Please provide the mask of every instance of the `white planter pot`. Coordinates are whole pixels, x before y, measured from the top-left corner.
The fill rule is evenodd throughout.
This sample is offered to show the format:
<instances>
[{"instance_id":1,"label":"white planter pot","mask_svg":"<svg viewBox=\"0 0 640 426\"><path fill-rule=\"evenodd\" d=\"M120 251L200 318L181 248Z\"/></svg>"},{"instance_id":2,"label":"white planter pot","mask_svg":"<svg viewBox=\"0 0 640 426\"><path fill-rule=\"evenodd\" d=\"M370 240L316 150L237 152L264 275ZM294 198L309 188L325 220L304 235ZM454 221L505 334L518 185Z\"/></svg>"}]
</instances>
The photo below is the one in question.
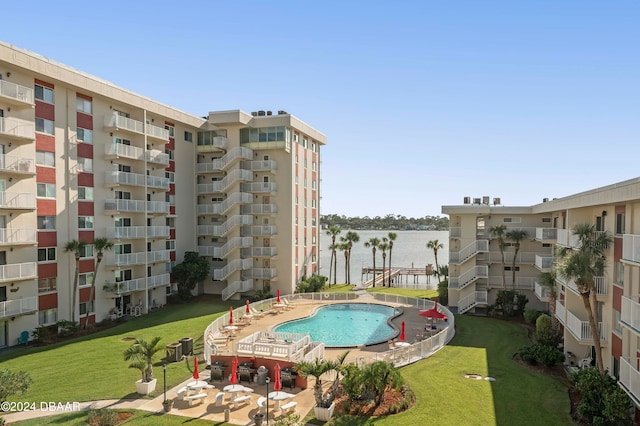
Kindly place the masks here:
<instances>
[{"instance_id":1,"label":"white planter pot","mask_svg":"<svg viewBox=\"0 0 640 426\"><path fill-rule=\"evenodd\" d=\"M137 393L143 395L147 395L154 391L156 386L157 380L158 379L154 379L149 382L144 382L141 380L136 381L136 389Z\"/></svg>"},{"instance_id":2,"label":"white planter pot","mask_svg":"<svg viewBox=\"0 0 640 426\"><path fill-rule=\"evenodd\" d=\"M317 406L314 406L314 412L315 416L318 420L323 421L325 422L330 420L333 414L335 406L335 403L332 403L330 407L326 408L322 408Z\"/></svg>"}]
</instances>

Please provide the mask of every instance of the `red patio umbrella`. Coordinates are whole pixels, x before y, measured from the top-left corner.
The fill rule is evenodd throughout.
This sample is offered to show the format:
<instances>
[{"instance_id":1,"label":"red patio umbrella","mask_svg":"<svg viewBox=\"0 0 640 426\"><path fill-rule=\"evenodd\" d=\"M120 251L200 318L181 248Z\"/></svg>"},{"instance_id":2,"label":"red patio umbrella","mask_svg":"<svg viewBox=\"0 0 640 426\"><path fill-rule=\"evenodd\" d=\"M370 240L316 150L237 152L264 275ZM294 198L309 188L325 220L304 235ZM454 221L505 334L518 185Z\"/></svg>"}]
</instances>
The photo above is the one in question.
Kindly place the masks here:
<instances>
[{"instance_id":1,"label":"red patio umbrella","mask_svg":"<svg viewBox=\"0 0 640 426\"><path fill-rule=\"evenodd\" d=\"M282 388L280 375L281 373L281 368L279 364L280 363L276 363L274 370L275 378L274 388L273 386L274 391L280 391Z\"/></svg>"},{"instance_id":2,"label":"red patio umbrella","mask_svg":"<svg viewBox=\"0 0 640 426\"><path fill-rule=\"evenodd\" d=\"M437 301L436 299L434 307L428 310L421 311L420 310L419 315L427 318L446 319L447 319L447 316L437 310Z\"/></svg>"},{"instance_id":3,"label":"red patio umbrella","mask_svg":"<svg viewBox=\"0 0 640 426\"><path fill-rule=\"evenodd\" d=\"M193 377L196 381L197 380L201 377L199 376L198 363L198 359L196 356L194 359L194 366Z\"/></svg>"},{"instance_id":4,"label":"red patio umbrella","mask_svg":"<svg viewBox=\"0 0 640 426\"><path fill-rule=\"evenodd\" d=\"M250 304L249 300L246 300L246 304L245 311L246 314L250 314L250 306L249 306Z\"/></svg>"},{"instance_id":5,"label":"red patio umbrella","mask_svg":"<svg viewBox=\"0 0 640 426\"><path fill-rule=\"evenodd\" d=\"M399 339L402 341L406 340L405 339L405 324L404 320L401 324L401 331Z\"/></svg>"},{"instance_id":6,"label":"red patio umbrella","mask_svg":"<svg viewBox=\"0 0 640 426\"><path fill-rule=\"evenodd\" d=\"M238 365L238 361L237 357L234 357L232 364L231 371L231 375L229 383L232 384L237 384L237 375Z\"/></svg>"},{"instance_id":7,"label":"red patio umbrella","mask_svg":"<svg viewBox=\"0 0 640 426\"><path fill-rule=\"evenodd\" d=\"M281 303L280 296L280 291L278 288L277 293L277 303Z\"/></svg>"},{"instance_id":8,"label":"red patio umbrella","mask_svg":"<svg viewBox=\"0 0 640 426\"><path fill-rule=\"evenodd\" d=\"M233 324L233 309L234 308L230 307L229 312L229 324Z\"/></svg>"}]
</instances>

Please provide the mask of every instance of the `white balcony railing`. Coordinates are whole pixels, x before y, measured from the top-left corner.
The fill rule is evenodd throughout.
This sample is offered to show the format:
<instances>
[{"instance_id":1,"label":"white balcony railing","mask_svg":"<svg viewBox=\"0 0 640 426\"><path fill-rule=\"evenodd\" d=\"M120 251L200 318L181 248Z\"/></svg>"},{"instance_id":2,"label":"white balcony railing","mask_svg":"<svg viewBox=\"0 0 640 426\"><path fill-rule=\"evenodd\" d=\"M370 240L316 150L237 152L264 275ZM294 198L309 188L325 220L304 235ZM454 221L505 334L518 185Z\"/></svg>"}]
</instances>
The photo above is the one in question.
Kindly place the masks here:
<instances>
[{"instance_id":1,"label":"white balcony railing","mask_svg":"<svg viewBox=\"0 0 640 426\"><path fill-rule=\"evenodd\" d=\"M161 127L150 124L148 124L144 127L146 127L146 132L145 132L147 136L162 140L166 142L170 141L169 140L170 135L168 130Z\"/></svg>"},{"instance_id":2,"label":"white balcony railing","mask_svg":"<svg viewBox=\"0 0 640 426\"><path fill-rule=\"evenodd\" d=\"M168 166L170 162L170 155L158 150L150 150L145 152L145 156L147 161L151 163L164 165Z\"/></svg>"},{"instance_id":3,"label":"white balcony railing","mask_svg":"<svg viewBox=\"0 0 640 426\"><path fill-rule=\"evenodd\" d=\"M567 314L566 316L567 311L566 307L562 304L560 300L556 300L556 307L555 311L557 319L563 324L566 324L567 318Z\"/></svg>"},{"instance_id":4,"label":"white balcony railing","mask_svg":"<svg viewBox=\"0 0 640 426\"><path fill-rule=\"evenodd\" d=\"M206 131L202 138L198 135L197 146L197 152L203 152L212 151L220 149L226 149L228 145L228 141L226 137L220 136L214 136L210 138Z\"/></svg>"},{"instance_id":5,"label":"white balcony railing","mask_svg":"<svg viewBox=\"0 0 640 426\"><path fill-rule=\"evenodd\" d=\"M277 169L277 164L275 160L256 160L254 161L248 161L243 163L242 166L244 168L251 171L264 171L275 172Z\"/></svg>"},{"instance_id":6,"label":"white balcony railing","mask_svg":"<svg viewBox=\"0 0 640 426\"><path fill-rule=\"evenodd\" d=\"M621 316L620 321L623 325L632 329L636 334L640 334L640 303L633 299L627 296L623 296L621 302Z\"/></svg>"},{"instance_id":7,"label":"white balcony railing","mask_svg":"<svg viewBox=\"0 0 640 426\"><path fill-rule=\"evenodd\" d=\"M254 226L243 226L241 231L243 235L248 236L262 236L277 235L277 225L256 225Z\"/></svg>"},{"instance_id":8,"label":"white balcony railing","mask_svg":"<svg viewBox=\"0 0 640 426\"><path fill-rule=\"evenodd\" d=\"M146 211L147 213L168 214L170 205L168 202L135 200L119 199L109 199L105 201L105 210L109 212L124 212L143 213Z\"/></svg>"},{"instance_id":9,"label":"white balcony railing","mask_svg":"<svg viewBox=\"0 0 640 426\"><path fill-rule=\"evenodd\" d=\"M15 229L5 228L0 230L0 244L3 245L33 244L37 243L37 232L35 228L30 229L26 228L26 229L19 228Z\"/></svg>"},{"instance_id":10,"label":"white balcony railing","mask_svg":"<svg viewBox=\"0 0 640 426\"><path fill-rule=\"evenodd\" d=\"M4 80L0 80L0 97L10 100L12 104L18 105L23 104L26 106L34 106L34 92L33 88L23 86Z\"/></svg>"},{"instance_id":11,"label":"white balcony railing","mask_svg":"<svg viewBox=\"0 0 640 426\"><path fill-rule=\"evenodd\" d=\"M118 171L109 171L105 173L105 183L109 186L123 185L144 187L146 183L146 187L168 190L170 182L168 178L138 174L134 173Z\"/></svg>"},{"instance_id":12,"label":"white balcony railing","mask_svg":"<svg viewBox=\"0 0 640 426\"><path fill-rule=\"evenodd\" d=\"M104 126L108 129L120 129L139 134L144 134L144 127L142 122L126 117L120 115L116 112L113 112L113 114L106 116Z\"/></svg>"},{"instance_id":13,"label":"white balcony railing","mask_svg":"<svg viewBox=\"0 0 640 426\"><path fill-rule=\"evenodd\" d=\"M241 206L240 211L243 214L276 214L278 211L276 204L252 204L246 205Z\"/></svg>"},{"instance_id":14,"label":"white balcony railing","mask_svg":"<svg viewBox=\"0 0 640 426\"><path fill-rule=\"evenodd\" d=\"M107 229L107 237L111 238L122 239L156 238L169 237L170 228L167 226L127 226L125 227L116 227Z\"/></svg>"},{"instance_id":15,"label":"white balcony railing","mask_svg":"<svg viewBox=\"0 0 640 426\"><path fill-rule=\"evenodd\" d=\"M534 290L536 277L516 276L515 287L513 284L513 277L510 271L505 273L505 289ZM487 286L491 288L502 288L502 276L497 276L493 275L488 277L487 282Z\"/></svg>"},{"instance_id":16,"label":"white balcony railing","mask_svg":"<svg viewBox=\"0 0 640 426\"><path fill-rule=\"evenodd\" d=\"M559 231L555 228L536 228L536 231L535 236L536 240L545 241L551 240L553 241L557 241L557 231Z\"/></svg>"},{"instance_id":17,"label":"white balcony railing","mask_svg":"<svg viewBox=\"0 0 640 426\"><path fill-rule=\"evenodd\" d=\"M17 280L23 280L32 279L37 277L37 262L25 262L27 263L9 264L0 266L0 281L3 282Z\"/></svg>"},{"instance_id":18,"label":"white balcony railing","mask_svg":"<svg viewBox=\"0 0 640 426\"><path fill-rule=\"evenodd\" d=\"M557 229L557 244L564 247L573 248L579 248L580 246L579 239L577 235L575 235L571 229Z\"/></svg>"},{"instance_id":19,"label":"white balcony railing","mask_svg":"<svg viewBox=\"0 0 640 426\"><path fill-rule=\"evenodd\" d=\"M35 194L31 193L16 193L10 192L0 191L0 209L32 210L36 208L36 199Z\"/></svg>"},{"instance_id":20,"label":"white balcony railing","mask_svg":"<svg viewBox=\"0 0 640 426\"><path fill-rule=\"evenodd\" d=\"M583 341L593 341L592 329L590 325L589 321L584 321L580 319L574 314L570 310L566 310L566 328L574 335L576 339ZM600 336L600 341L607 341L606 329L603 322L598 322L598 328Z\"/></svg>"},{"instance_id":21,"label":"white balcony railing","mask_svg":"<svg viewBox=\"0 0 640 426\"><path fill-rule=\"evenodd\" d=\"M241 254L244 257L272 257L277 255L277 247L251 247L242 249Z\"/></svg>"},{"instance_id":22,"label":"white balcony railing","mask_svg":"<svg viewBox=\"0 0 640 426\"><path fill-rule=\"evenodd\" d=\"M120 143L113 143L105 146L105 154L107 158L115 158L120 157L132 159L137 160L143 160L144 150L140 148Z\"/></svg>"},{"instance_id":23,"label":"white balcony railing","mask_svg":"<svg viewBox=\"0 0 640 426\"><path fill-rule=\"evenodd\" d=\"M488 296L488 291L472 291L470 294L464 297L459 301L458 306L458 313L464 313L468 311L479 304L487 304Z\"/></svg>"},{"instance_id":24,"label":"white balcony railing","mask_svg":"<svg viewBox=\"0 0 640 426\"><path fill-rule=\"evenodd\" d=\"M223 289L221 297L222 297L222 300L227 300L231 297L236 293L249 291L253 289L253 280L249 279L249 280L240 281L236 281L230 284L225 288Z\"/></svg>"},{"instance_id":25,"label":"white balcony railing","mask_svg":"<svg viewBox=\"0 0 640 426\"><path fill-rule=\"evenodd\" d=\"M18 157L0 154L0 171L3 171L20 174L35 174L35 160L31 158Z\"/></svg>"},{"instance_id":26,"label":"white balcony railing","mask_svg":"<svg viewBox=\"0 0 640 426\"><path fill-rule=\"evenodd\" d=\"M4 318L11 317L33 313L38 311L38 296L32 296L19 299L9 300L0 303L0 318Z\"/></svg>"},{"instance_id":27,"label":"white balcony railing","mask_svg":"<svg viewBox=\"0 0 640 426\"><path fill-rule=\"evenodd\" d=\"M121 294L144 290L170 284L170 273L165 274L157 275L149 277L109 283L105 285L105 291L112 292L112 293Z\"/></svg>"},{"instance_id":28,"label":"white balcony railing","mask_svg":"<svg viewBox=\"0 0 640 426\"><path fill-rule=\"evenodd\" d=\"M515 264L534 264L536 257L539 254L535 252L519 252L516 257L515 252L509 251L504 251L504 260L505 264L509 265L513 263L515 255ZM485 262L494 263L502 263L502 254L498 251L488 251L481 254L483 255L478 259Z\"/></svg>"},{"instance_id":29,"label":"white balcony railing","mask_svg":"<svg viewBox=\"0 0 640 426\"><path fill-rule=\"evenodd\" d=\"M6 117L4 118L0 117L0 135L4 135L23 140L28 140L30 141L35 140L35 124L29 121L11 117Z\"/></svg>"},{"instance_id":30,"label":"white balcony railing","mask_svg":"<svg viewBox=\"0 0 640 426\"><path fill-rule=\"evenodd\" d=\"M607 296L609 288L604 276L597 277L593 277L597 296ZM557 279L574 293L580 296L580 292L574 280L573 279L567 280L558 275Z\"/></svg>"},{"instance_id":31,"label":"white balcony railing","mask_svg":"<svg viewBox=\"0 0 640 426\"><path fill-rule=\"evenodd\" d=\"M233 229L238 226L245 225L251 225L253 222L253 217L249 215L234 215L221 225L198 225L197 230L198 235L207 236L224 236Z\"/></svg>"},{"instance_id":32,"label":"white balcony railing","mask_svg":"<svg viewBox=\"0 0 640 426\"><path fill-rule=\"evenodd\" d=\"M242 183L240 186L240 190L244 192L258 193L267 192L272 193L277 191L277 184L274 182L254 182L252 183Z\"/></svg>"},{"instance_id":33,"label":"white balcony railing","mask_svg":"<svg viewBox=\"0 0 640 426\"><path fill-rule=\"evenodd\" d=\"M550 300L551 292L549 288L540 284L537 282L535 282L535 293L539 300L544 302L548 302Z\"/></svg>"},{"instance_id":34,"label":"white balcony railing","mask_svg":"<svg viewBox=\"0 0 640 426\"><path fill-rule=\"evenodd\" d=\"M157 251L153 251L132 253L120 254L115 255L115 261L114 265L119 266L136 265L149 263L162 262L166 262L170 260L169 250L161 250Z\"/></svg>"},{"instance_id":35,"label":"white balcony railing","mask_svg":"<svg viewBox=\"0 0 640 426\"><path fill-rule=\"evenodd\" d=\"M623 260L638 263L640 263L640 235L624 234L623 237L623 243L622 258Z\"/></svg>"},{"instance_id":36,"label":"white balcony railing","mask_svg":"<svg viewBox=\"0 0 640 426\"><path fill-rule=\"evenodd\" d=\"M209 256L217 258L226 258L229 253L234 250L239 248L243 248L250 247L253 243L253 239L250 237L235 237L227 241L227 243L222 246L198 246L198 251L199 255L204 256Z\"/></svg>"},{"instance_id":37,"label":"white balcony railing","mask_svg":"<svg viewBox=\"0 0 640 426\"><path fill-rule=\"evenodd\" d=\"M553 265L553 257L549 256L535 255L535 267L542 271L547 271L551 269Z\"/></svg>"},{"instance_id":38,"label":"white balcony railing","mask_svg":"<svg viewBox=\"0 0 640 426\"><path fill-rule=\"evenodd\" d=\"M638 364L638 359L634 358L632 364L628 358L620 357L620 362L619 383L624 390L631 396L636 404L640 404L640 373L636 367Z\"/></svg>"},{"instance_id":39,"label":"white balcony railing","mask_svg":"<svg viewBox=\"0 0 640 426\"><path fill-rule=\"evenodd\" d=\"M243 277L258 279L274 279L277 275L277 268L251 268L251 269L243 273Z\"/></svg>"}]
</instances>

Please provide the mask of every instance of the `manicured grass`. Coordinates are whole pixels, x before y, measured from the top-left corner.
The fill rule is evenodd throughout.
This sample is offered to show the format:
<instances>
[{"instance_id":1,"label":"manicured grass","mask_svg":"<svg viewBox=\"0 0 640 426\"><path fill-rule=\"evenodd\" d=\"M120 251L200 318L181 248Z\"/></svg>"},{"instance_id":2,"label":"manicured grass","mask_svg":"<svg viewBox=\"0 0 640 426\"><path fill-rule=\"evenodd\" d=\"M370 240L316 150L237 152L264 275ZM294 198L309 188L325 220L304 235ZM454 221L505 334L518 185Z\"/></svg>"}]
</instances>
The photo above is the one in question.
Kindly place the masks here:
<instances>
[{"instance_id":1,"label":"manicured grass","mask_svg":"<svg viewBox=\"0 0 640 426\"><path fill-rule=\"evenodd\" d=\"M417 290L401 288L389 287L373 287L367 289L367 292L372 293L383 293L409 297L435 299L438 295L437 290Z\"/></svg>"},{"instance_id":2,"label":"manicured grass","mask_svg":"<svg viewBox=\"0 0 640 426\"><path fill-rule=\"evenodd\" d=\"M212 320L226 312L231 304L238 306L238 302L222 302L218 299L203 298L191 303L171 306L131 320L112 328L106 329L94 334L54 345L14 351L0 356L0 362L3 368L28 371L34 381L27 394L14 396L9 400L26 401L78 402L90 400L132 398L140 397L135 392L135 381L141 377L138 370L128 368L129 362L124 362L122 353L132 343L123 339L135 337L151 338L155 336L162 336L162 345L178 342L180 338L193 337L195 353L202 353L202 333ZM185 362L167 364L167 387L171 388L190 376L190 372ZM158 380L154 397L163 391L162 365L160 361L154 370L154 375ZM165 357L162 351L157 359Z\"/></svg>"},{"instance_id":3,"label":"manicured grass","mask_svg":"<svg viewBox=\"0 0 640 426\"><path fill-rule=\"evenodd\" d=\"M354 287L353 285L349 284L339 284L335 285L330 285L332 286L326 285L322 290L322 292L351 292Z\"/></svg>"},{"instance_id":4,"label":"manicured grass","mask_svg":"<svg viewBox=\"0 0 640 426\"><path fill-rule=\"evenodd\" d=\"M126 425L158 425L167 426L188 424L194 426L212 425L211 421L171 415L169 414L158 414L145 411L135 410L131 410L134 415L126 421ZM80 412L69 413L22 421L17 423L21 426L55 425L76 426L87 426L88 411L82 411ZM226 423L215 423L220 426L230 425ZM126 410L116 410L119 411L128 411Z\"/></svg>"}]
</instances>

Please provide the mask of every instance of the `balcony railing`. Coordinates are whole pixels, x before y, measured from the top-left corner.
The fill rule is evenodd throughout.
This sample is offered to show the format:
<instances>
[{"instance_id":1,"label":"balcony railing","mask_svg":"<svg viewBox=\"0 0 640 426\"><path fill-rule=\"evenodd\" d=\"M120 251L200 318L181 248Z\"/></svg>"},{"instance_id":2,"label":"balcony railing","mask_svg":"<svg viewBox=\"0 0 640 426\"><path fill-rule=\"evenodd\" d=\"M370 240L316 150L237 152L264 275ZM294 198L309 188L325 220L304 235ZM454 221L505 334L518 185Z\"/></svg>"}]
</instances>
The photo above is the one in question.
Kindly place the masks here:
<instances>
[{"instance_id":1,"label":"balcony railing","mask_svg":"<svg viewBox=\"0 0 640 426\"><path fill-rule=\"evenodd\" d=\"M454 227L450 227L449 232L450 239L451 238L460 238L461 236L462 227L458 226Z\"/></svg>"},{"instance_id":2,"label":"balcony railing","mask_svg":"<svg viewBox=\"0 0 640 426\"><path fill-rule=\"evenodd\" d=\"M579 248L580 244L578 236L574 234L571 229L557 229L557 244L564 247L573 248Z\"/></svg>"},{"instance_id":3,"label":"balcony railing","mask_svg":"<svg viewBox=\"0 0 640 426\"><path fill-rule=\"evenodd\" d=\"M244 168L251 171L264 171L275 172L277 169L277 164L275 160L256 160L254 161L248 161L243 163L242 166Z\"/></svg>"},{"instance_id":4,"label":"balcony railing","mask_svg":"<svg viewBox=\"0 0 640 426\"><path fill-rule=\"evenodd\" d=\"M170 274L166 273L160 275L117 282L112 282L105 285L104 290L116 294L123 294L138 291L142 291L151 288L170 284Z\"/></svg>"},{"instance_id":5,"label":"balcony railing","mask_svg":"<svg viewBox=\"0 0 640 426\"><path fill-rule=\"evenodd\" d=\"M167 142L169 141L169 131L161 127L150 124L148 124L144 127L146 127L146 132L145 132L147 136Z\"/></svg>"},{"instance_id":6,"label":"balcony railing","mask_svg":"<svg viewBox=\"0 0 640 426\"><path fill-rule=\"evenodd\" d=\"M241 230L243 236L269 236L277 234L277 225L257 225L255 226L243 226Z\"/></svg>"},{"instance_id":7,"label":"balcony railing","mask_svg":"<svg viewBox=\"0 0 640 426\"><path fill-rule=\"evenodd\" d=\"M21 141L31 141L35 140L35 124L29 121L11 117L0 118L0 136L4 135L11 137L12 140Z\"/></svg>"},{"instance_id":8,"label":"balcony railing","mask_svg":"<svg viewBox=\"0 0 640 426\"><path fill-rule=\"evenodd\" d=\"M29 229L13 229L5 228L0 230L0 245L12 245L29 244L33 244L37 243L37 232L35 228Z\"/></svg>"},{"instance_id":9,"label":"balcony railing","mask_svg":"<svg viewBox=\"0 0 640 426\"><path fill-rule=\"evenodd\" d=\"M145 152L145 156L147 161L151 163L164 165L168 166L170 162L170 155L158 150L151 150Z\"/></svg>"},{"instance_id":10,"label":"balcony railing","mask_svg":"<svg viewBox=\"0 0 640 426\"><path fill-rule=\"evenodd\" d=\"M276 214L278 211L276 204L252 204L246 205L241 206L240 211L243 214Z\"/></svg>"},{"instance_id":11,"label":"balcony railing","mask_svg":"<svg viewBox=\"0 0 640 426\"><path fill-rule=\"evenodd\" d=\"M143 213L146 211L147 213L168 214L170 206L168 202L135 200L119 199L109 199L105 201L105 210L111 213L124 212Z\"/></svg>"},{"instance_id":12,"label":"balcony railing","mask_svg":"<svg viewBox=\"0 0 640 426\"><path fill-rule=\"evenodd\" d=\"M236 249L241 248L251 247L253 243L252 237L235 237L227 241L227 243L222 246L198 246L198 251L199 255L204 256L209 256L217 258L225 258L231 251Z\"/></svg>"},{"instance_id":13,"label":"balcony railing","mask_svg":"<svg viewBox=\"0 0 640 426\"><path fill-rule=\"evenodd\" d=\"M143 160L144 150L137 147L119 143L113 143L105 146L105 155L106 159L116 158L120 157L132 159L137 160Z\"/></svg>"},{"instance_id":14,"label":"balcony railing","mask_svg":"<svg viewBox=\"0 0 640 426\"><path fill-rule=\"evenodd\" d=\"M551 290L547 287L542 285L537 282L535 284L535 293L539 300L544 302L548 302L550 300L551 294Z\"/></svg>"},{"instance_id":15,"label":"balcony railing","mask_svg":"<svg viewBox=\"0 0 640 426\"><path fill-rule=\"evenodd\" d=\"M502 263L502 253L495 251L488 251L479 255L479 261L487 262L492 263ZM519 252L516 257L515 262L517 264L534 264L538 253L534 252ZM515 253L510 251L505 251L504 256L504 262L508 265L513 263Z\"/></svg>"},{"instance_id":16,"label":"balcony railing","mask_svg":"<svg viewBox=\"0 0 640 426\"><path fill-rule=\"evenodd\" d=\"M463 313L468 311L479 304L487 304L488 296L488 291L472 291L471 294L464 297L459 301L458 305L458 309L459 313Z\"/></svg>"},{"instance_id":17,"label":"balcony railing","mask_svg":"<svg viewBox=\"0 0 640 426\"><path fill-rule=\"evenodd\" d=\"M120 254L115 255L115 261L114 265L117 266L138 265L142 264L160 262L166 262L170 260L169 250L162 250L158 251L153 251L132 253Z\"/></svg>"},{"instance_id":18,"label":"balcony railing","mask_svg":"<svg viewBox=\"0 0 640 426\"><path fill-rule=\"evenodd\" d=\"M213 236L224 236L233 229L238 226L245 225L249 225L253 223L253 217L249 215L235 215L228 219L227 221L220 225L198 225L197 230L198 235Z\"/></svg>"},{"instance_id":19,"label":"balcony railing","mask_svg":"<svg viewBox=\"0 0 640 426\"><path fill-rule=\"evenodd\" d=\"M597 296L607 296L608 294L609 286L606 281L604 275L599 277L593 277ZM574 294L580 295L580 292L574 280L573 279L567 280L560 276L557 276L557 280L571 290Z\"/></svg>"},{"instance_id":20,"label":"balcony railing","mask_svg":"<svg viewBox=\"0 0 640 426\"><path fill-rule=\"evenodd\" d=\"M277 247L252 247L250 248L245 248L241 250L241 255L244 257L272 257L277 255Z\"/></svg>"},{"instance_id":21,"label":"balcony railing","mask_svg":"<svg viewBox=\"0 0 640 426\"><path fill-rule=\"evenodd\" d=\"M541 241L557 241L557 231L559 231L555 228L536 228L535 239Z\"/></svg>"},{"instance_id":22,"label":"balcony railing","mask_svg":"<svg viewBox=\"0 0 640 426\"><path fill-rule=\"evenodd\" d=\"M251 268L251 269L243 273L243 277L247 278L262 279L274 279L277 275L277 268Z\"/></svg>"},{"instance_id":23,"label":"balcony railing","mask_svg":"<svg viewBox=\"0 0 640 426\"><path fill-rule=\"evenodd\" d=\"M242 183L240 186L240 190L244 192L257 193L262 193L264 192L273 193L277 191L277 184L274 182L256 182L252 183Z\"/></svg>"},{"instance_id":24,"label":"balcony railing","mask_svg":"<svg viewBox=\"0 0 640 426\"><path fill-rule=\"evenodd\" d=\"M548 256L536 255L535 258L535 266L540 270L544 272L544 271L548 271L552 268L553 264L553 258L552 256Z\"/></svg>"},{"instance_id":25,"label":"balcony railing","mask_svg":"<svg viewBox=\"0 0 640 426\"><path fill-rule=\"evenodd\" d=\"M0 303L0 318L5 318L12 317L29 314L33 313L38 311L38 296L32 296L19 299L9 300Z\"/></svg>"},{"instance_id":26,"label":"balcony railing","mask_svg":"<svg viewBox=\"0 0 640 426\"><path fill-rule=\"evenodd\" d=\"M0 191L0 209L17 210L32 210L36 208L36 199L35 194L31 193L16 193L10 192Z\"/></svg>"},{"instance_id":27,"label":"balcony railing","mask_svg":"<svg viewBox=\"0 0 640 426\"><path fill-rule=\"evenodd\" d=\"M253 199L252 194L246 193L236 192L223 201L218 203L204 204L197 204L197 214L201 215L210 214L225 214L233 207L238 204L248 204L252 203Z\"/></svg>"},{"instance_id":28,"label":"balcony railing","mask_svg":"<svg viewBox=\"0 0 640 426\"><path fill-rule=\"evenodd\" d=\"M0 80L0 97L1 97L8 102L14 105L23 105L29 107L34 107L34 92L33 88L23 86L4 80Z\"/></svg>"},{"instance_id":29,"label":"balcony railing","mask_svg":"<svg viewBox=\"0 0 640 426\"><path fill-rule=\"evenodd\" d=\"M21 280L25 280L32 279L37 277L37 262L25 262L27 263L9 264L0 266L0 282L14 281Z\"/></svg>"},{"instance_id":30,"label":"balcony railing","mask_svg":"<svg viewBox=\"0 0 640 426\"><path fill-rule=\"evenodd\" d=\"M640 334L640 303L633 299L623 295L621 302L621 315L620 322L625 326L632 329L636 334Z\"/></svg>"},{"instance_id":31,"label":"balcony railing","mask_svg":"<svg viewBox=\"0 0 640 426\"><path fill-rule=\"evenodd\" d=\"M513 284L513 277L511 272L505 272L505 288L508 289L534 290L535 283L536 277L516 276L515 287ZM487 286L491 288L503 288L502 280L502 276L497 276L489 276L487 282Z\"/></svg>"},{"instance_id":32,"label":"balcony railing","mask_svg":"<svg viewBox=\"0 0 640 426\"><path fill-rule=\"evenodd\" d=\"M592 329L590 325L589 321L584 321L580 319L574 314L570 310L566 310L566 328L572 333L576 339L583 341L593 341ZM598 322L598 328L600 336L600 341L604 342L607 341L606 329L603 322Z\"/></svg>"},{"instance_id":33,"label":"balcony railing","mask_svg":"<svg viewBox=\"0 0 640 426\"><path fill-rule=\"evenodd\" d=\"M31 158L17 157L6 155L0 154L0 171L3 171L18 174L35 174L35 160Z\"/></svg>"},{"instance_id":34,"label":"balcony railing","mask_svg":"<svg viewBox=\"0 0 640 426\"><path fill-rule=\"evenodd\" d=\"M104 127L108 129L123 130L139 134L144 134L144 127L142 122L126 117L122 116L115 112L113 114L105 117Z\"/></svg>"},{"instance_id":35,"label":"balcony railing","mask_svg":"<svg viewBox=\"0 0 640 426\"><path fill-rule=\"evenodd\" d=\"M105 182L107 186L114 186L123 185L144 187L146 183L146 187L168 190L170 182L168 178L138 174L134 173L118 171L109 171L105 173Z\"/></svg>"},{"instance_id":36,"label":"balcony railing","mask_svg":"<svg viewBox=\"0 0 640 426\"><path fill-rule=\"evenodd\" d=\"M640 405L640 373L635 366L638 365L638 361L635 357L633 360L633 365L628 358L620 357L620 364L619 383L623 389L627 392L634 401L636 405Z\"/></svg>"},{"instance_id":37,"label":"balcony railing","mask_svg":"<svg viewBox=\"0 0 640 426\"><path fill-rule=\"evenodd\" d=\"M640 235L624 234L623 237L623 245L622 260L631 262L640 263Z\"/></svg>"},{"instance_id":38,"label":"balcony railing","mask_svg":"<svg viewBox=\"0 0 640 426\"><path fill-rule=\"evenodd\" d=\"M203 139L204 140L198 140L196 148L198 152L202 152L215 151L221 149L226 149L228 145L227 138L222 136L215 136L215 137Z\"/></svg>"},{"instance_id":39,"label":"balcony railing","mask_svg":"<svg viewBox=\"0 0 640 426\"><path fill-rule=\"evenodd\" d=\"M170 230L169 226L128 226L126 227L116 227L107 229L107 234L108 238L125 239L157 238L165 238L169 236Z\"/></svg>"}]
</instances>

